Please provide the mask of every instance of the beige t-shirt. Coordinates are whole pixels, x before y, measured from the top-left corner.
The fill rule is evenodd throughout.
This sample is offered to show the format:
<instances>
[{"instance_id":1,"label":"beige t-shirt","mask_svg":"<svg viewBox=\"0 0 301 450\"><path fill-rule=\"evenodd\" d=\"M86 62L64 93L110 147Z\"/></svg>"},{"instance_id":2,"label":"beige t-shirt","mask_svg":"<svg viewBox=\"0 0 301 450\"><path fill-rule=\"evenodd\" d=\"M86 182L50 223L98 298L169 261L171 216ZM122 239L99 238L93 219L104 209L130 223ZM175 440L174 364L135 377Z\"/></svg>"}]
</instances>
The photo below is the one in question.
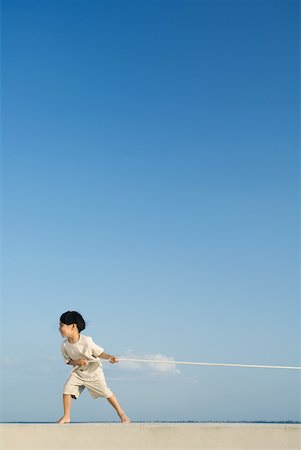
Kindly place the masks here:
<instances>
[{"instance_id":1,"label":"beige t-shirt","mask_svg":"<svg viewBox=\"0 0 301 450\"><path fill-rule=\"evenodd\" d=\"M90 363L84 366L74 366L72 371L78 376L83 379L90 379L97 375L96 371L100 367L102 367L102 365L97 358L99 356L104 352L103 348L94 343L91 337L85 336L80 334L79 340L75 343L70 343L67 338L63 342L61 346L61 351L66 363L69 363L70 360L76 360L86 358Z\"/></svg>"}]
</instances>

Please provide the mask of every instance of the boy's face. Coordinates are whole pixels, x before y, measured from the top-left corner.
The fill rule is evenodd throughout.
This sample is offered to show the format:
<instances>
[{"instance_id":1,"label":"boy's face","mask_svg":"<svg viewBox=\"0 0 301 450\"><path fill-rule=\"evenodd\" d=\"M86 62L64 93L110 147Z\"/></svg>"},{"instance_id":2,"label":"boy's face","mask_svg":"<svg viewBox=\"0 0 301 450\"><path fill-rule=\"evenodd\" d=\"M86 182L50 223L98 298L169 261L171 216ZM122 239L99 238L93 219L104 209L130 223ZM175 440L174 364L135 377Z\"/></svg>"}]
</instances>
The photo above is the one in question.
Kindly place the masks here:
<instances>
[{"instance_id":1,"label":"boy's face","mask_svg":"<svg viewBox=\"0 0 301 450\"><path fill-rule=\"evenodd\" d=\"M68 325L61 322L60 321L59 330L61 334L61 335L68 338L68 337L72 337L74 333L75 329L77 329L77 328L76 324L74 324Z\"/></svg>"}]
</instances>

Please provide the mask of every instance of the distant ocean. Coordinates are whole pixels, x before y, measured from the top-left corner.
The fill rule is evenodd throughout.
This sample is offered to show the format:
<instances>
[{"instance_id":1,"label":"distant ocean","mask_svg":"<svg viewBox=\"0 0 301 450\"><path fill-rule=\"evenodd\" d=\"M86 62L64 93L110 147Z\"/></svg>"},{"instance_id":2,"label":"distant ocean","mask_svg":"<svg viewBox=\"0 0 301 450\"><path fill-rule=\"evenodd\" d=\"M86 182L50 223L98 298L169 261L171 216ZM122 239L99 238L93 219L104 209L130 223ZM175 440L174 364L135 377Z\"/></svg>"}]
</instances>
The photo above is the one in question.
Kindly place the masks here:
<instances>
[{"instance_id":1,"label":"distant ocean","mask_svg":"<svg viewBox=\"0 0 301 450\"><path fill-rule=\"evenodd\" d=\"M213 424L218 423L218 424L222 423L227 424L227 423L232 424L301 424L301 421L289 421L291 420L285 421L193 421L187 420L189 421L134 421L131 423L141 423L141 424L145 423L150 424L148 423L161 424L172 424L176 423L191 424L195 423L198 424ZM121 423L118 421L100 421L80 422L72 421L71 424L94 424L92 423L98 424ZM53 424L57 422L29 422L23 421L21 422L0 422L2 424Z\"/></svg>"}]
</instances>

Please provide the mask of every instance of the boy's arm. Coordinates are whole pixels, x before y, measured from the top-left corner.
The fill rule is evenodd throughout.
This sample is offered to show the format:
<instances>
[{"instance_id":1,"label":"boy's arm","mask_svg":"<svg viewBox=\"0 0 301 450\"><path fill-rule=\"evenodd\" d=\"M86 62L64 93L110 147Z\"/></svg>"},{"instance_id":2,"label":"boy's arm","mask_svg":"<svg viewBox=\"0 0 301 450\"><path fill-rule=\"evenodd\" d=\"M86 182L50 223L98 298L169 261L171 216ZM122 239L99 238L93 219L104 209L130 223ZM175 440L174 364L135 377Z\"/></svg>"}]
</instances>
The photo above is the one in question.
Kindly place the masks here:
<instances>
[{"instance_id":1,"label":"boy's arm","mask_svg":"<svg viewBox=\"0 0 301 450\"><path fill-rule=\"evenodd\" d=\"M97 357L109 360L112 363L117 363L118 361L117 357L112 355L107 354L107 353L104 352L102 353Z\"/></svg>"},{"instance_id":2,"label":"boy's arm","mask_svg":"<svg viewBox=\"0 0 301 450\"><path fill-rule=\"evenodd\" d=\"M77 366L77 365L80 366L87 365L88 363L89 362L85 359L80 359L78 360L70 360L68 363L68 365Z\"/></svg>"}]
</instances>

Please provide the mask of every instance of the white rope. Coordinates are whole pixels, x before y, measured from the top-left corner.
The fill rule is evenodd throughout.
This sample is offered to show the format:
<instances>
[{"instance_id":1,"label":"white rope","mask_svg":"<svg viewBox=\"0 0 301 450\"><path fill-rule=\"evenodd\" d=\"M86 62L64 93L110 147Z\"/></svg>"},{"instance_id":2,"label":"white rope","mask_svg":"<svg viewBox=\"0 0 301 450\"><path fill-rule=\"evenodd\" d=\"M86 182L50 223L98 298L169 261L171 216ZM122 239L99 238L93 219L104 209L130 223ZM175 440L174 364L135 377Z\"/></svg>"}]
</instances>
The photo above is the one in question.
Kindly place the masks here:
<instances>
[{"instance_id":1,"label":"white rope","mask_svg":"<svg viewBox=\"0 0 301 450\"><path fill-rule=\"evenodd\" d=\"M262 365L240 364L219 363L197 362L187 362L167 360L154 360L138 359L120 358L116 357L118 361L131 362L151 363L168 364L177 364L188 365L209 366L213 366L234 367L251 368L274 369L282 369L297 370L301 370L301 367L295 366L284 366Z\"/></svg>"}]
</instances>

